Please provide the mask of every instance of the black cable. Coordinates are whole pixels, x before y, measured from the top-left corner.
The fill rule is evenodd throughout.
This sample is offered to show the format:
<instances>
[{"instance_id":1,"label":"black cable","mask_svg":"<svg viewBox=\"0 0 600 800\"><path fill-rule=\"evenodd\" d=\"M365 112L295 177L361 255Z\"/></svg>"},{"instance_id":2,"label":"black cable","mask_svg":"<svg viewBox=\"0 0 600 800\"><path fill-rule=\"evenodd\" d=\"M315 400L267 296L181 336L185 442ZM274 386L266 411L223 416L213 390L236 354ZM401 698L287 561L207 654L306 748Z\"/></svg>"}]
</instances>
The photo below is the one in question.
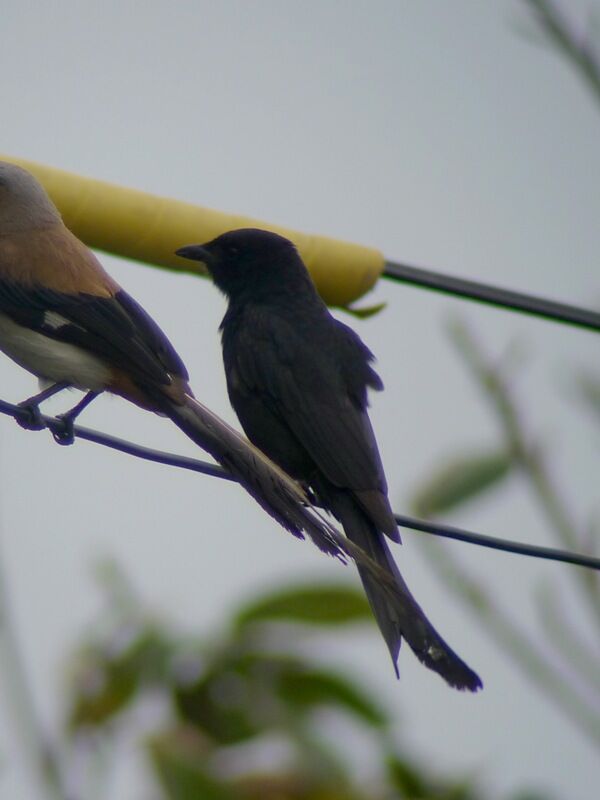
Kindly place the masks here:
<instances>
[{"instance_id":1,"label":"black cable","mask_svg":"<svg viewBox=\"0 0 600 800\"><path fill-rule=\"evenodd\" d=\"M403 515L395 515L396 520L401 526L430 534L516 554L573 564L600 571L600 559L593 557L562 550L537 546L486 536L455 527L438 523L433 523ZM146 460L188 470L231 481L236 481L234 477L220 466L193 458L173 454L140 445L78 425L73 425L73 436ZM28 413L18 406L0 400L0 413L10 416L17 420L26 418ZM41 415L40 418L51 432L59 436L65 432L65 425L59 418Z\"/></svg>"},{"instance_id":2,"label":"black cable","mask_svg":"<svg viewBox=\"0 0 600 800\"><path fill-rule=\"evenodd\" d=\"M168 453L136 444L120 438L78 425L73 425L73 432L74 437L110 448L123 453L146 460L170 466L178 467L234 482L237 480L222 467L218 465L183 456ZM0 400L0 413L11 416L16 420L27 418L27 413L19 406ZM65 430L64 422L59 418L41 414L40 418L51 432L60 436Z\"/></svg>"},{"instance_id":3,"label":"black cable","mask_svg":"<svg viewBox=\"0 0 600 800\"><path fill-rule=\"evenodd\" d=\"M573 564L593 569L600 570L600 558L593 557L554 548L543 547L484 535L471 532L464 529L444 524L438 524L415 518L396 514L395 518L399 525L430 534L516 554Z\"/></svg>"},{"instance_id":4,"label":"black cable","mask_svg":"<svg viewBox=\"0 0 600 800\"><path fill-rule=\"evenodd\" d=\"M600 331L600 313L595 311L470 280L463 279L424 269L386 260L383 273L384 277L441 292L529 314L595 331Z\"/></svg>"}]
</instances>

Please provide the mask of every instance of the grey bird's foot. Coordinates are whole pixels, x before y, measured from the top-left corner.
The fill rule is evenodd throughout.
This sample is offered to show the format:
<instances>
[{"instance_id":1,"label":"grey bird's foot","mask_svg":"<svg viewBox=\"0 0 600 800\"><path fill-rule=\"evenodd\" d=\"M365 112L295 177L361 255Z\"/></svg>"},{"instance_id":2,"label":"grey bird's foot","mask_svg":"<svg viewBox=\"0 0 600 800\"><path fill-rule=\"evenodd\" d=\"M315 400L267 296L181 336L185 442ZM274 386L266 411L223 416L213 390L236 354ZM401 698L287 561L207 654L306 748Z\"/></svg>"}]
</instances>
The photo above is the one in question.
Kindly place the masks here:
<instances>
[{"instance_id":1,"label":"grey bird's foot","mask_svg":"<svg viewBox=\"0 0 600 800\"><path fill-rule=\"evenodd\" d=\"M16 419L17 423L26 430L42 430L47 427L42 415L39 407L40 403L67 388L68 388L68 383L59 382L52 385L35 395L30 397L18 404L18 406L23 411Z\"/></svg>"},{"instance_id":2,"label":"grey bird's foot","mask_svg":"<svg viewBox=\"0 0 600 800\"><path fill-rule=\"evenodd\" d=\"M73 444L75 436L74 431L74 421L85 408L98 396L98 392L89 391L81 401L69 411L62 414L58 415L56 419L59 424L52 427L52 433L55 443L66 446Z\"/></svg>"},{"instance_id":3,"label":"grey bird's foot","mask_svg":"<svg viewBox=\"0 0 600 800\"><path fill-rule=\"evenodd\" d=\"M39 431L44 429L46 425L39 407L36 403L32 403L31 400L26 400L18 404L19 414L16 418L16 421L19 426L26 430Z\"/></svg>"},{"instance_id":4,"label":"grey bird's foot","mask_svg":"<svg viewBox=\"0 0 600 800\"><path fill-rule=\"evenodd\" d=\"M54 440L57 444L65 446L72 445L75 439L74 432L74 419L68 411L67 413L56 416L57 425L54 425L51 430Z\"/></svg>"}]
</instances>

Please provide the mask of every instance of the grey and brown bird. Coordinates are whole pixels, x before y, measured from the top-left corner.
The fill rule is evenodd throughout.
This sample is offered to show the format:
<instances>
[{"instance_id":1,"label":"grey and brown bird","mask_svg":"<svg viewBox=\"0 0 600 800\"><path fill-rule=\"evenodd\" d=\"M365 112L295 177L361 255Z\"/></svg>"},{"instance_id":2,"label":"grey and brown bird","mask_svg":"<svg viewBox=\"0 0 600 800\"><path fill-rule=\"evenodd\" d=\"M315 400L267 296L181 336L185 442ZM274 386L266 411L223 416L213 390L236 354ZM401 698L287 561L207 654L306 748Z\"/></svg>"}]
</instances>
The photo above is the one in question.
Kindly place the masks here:
<instances>
[{"instance_id":1,"label":"grey and brown bird","mask_svg":"<svg viewBox=\"0 0 600 800\"><path fill-rule=\"evenodd\" d=\"M224 364L230 400L249 439L316 496L318 502L340 521L348 538L374 560L397 590L393 595L383 590L385 584L359 564L359 573L376 619L396 667L401 641L404 637L420 661L440 675L453 687L475 691L482 686L479 676L464 663L435 630L409 590L394 561L386 540L399 541L398 528L388 500L386 478L367 411L367 389L382 389L382 382L372 367L373 355L354 331L330 315L294 245L280 235L257 229L240 229L225 233L207 244L186 246L177 251L178 255L203 262L229 303L221 326Z\"/></svg>"},{"instance_id":2,"label":"grey and brown bird","mask_svg":"<svg viewBox=\"0 0 600 800\"><path fill-rule=\"evenodd\" d=\"M48 387L24 404L35 418L37 403L68 386L88 391L83 401L64 417L67 431L75 416L99 393L106 391L122 397L136 405L170 418L180 429L224 466L269 514L295 535L307 534L321 549L337 557L346 554L365 560L359 550L346 548L344 537L314 511L301 487L250 442L198 401L190 388L187 371L176 350L152 318L107 273L92 252L66 228L58 211L41 184L28 171L7 162L0 162L0 350L37 377Z\"/></svg>"}]
</instances>

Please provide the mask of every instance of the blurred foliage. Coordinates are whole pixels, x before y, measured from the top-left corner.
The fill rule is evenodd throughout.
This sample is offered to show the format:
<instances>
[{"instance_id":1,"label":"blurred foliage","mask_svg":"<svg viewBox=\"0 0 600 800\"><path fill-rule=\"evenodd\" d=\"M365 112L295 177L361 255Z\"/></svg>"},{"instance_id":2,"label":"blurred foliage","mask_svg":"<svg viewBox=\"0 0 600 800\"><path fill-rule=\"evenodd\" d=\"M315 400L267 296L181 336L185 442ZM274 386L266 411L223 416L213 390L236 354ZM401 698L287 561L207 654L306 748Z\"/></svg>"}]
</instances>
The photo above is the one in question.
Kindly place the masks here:
<instances>
[{"instance_id":1,"label":"blurred foliage","mask_svg":"<svg viewBox=\"0 0 600 800\"><path fill-rule=\"evenodd\" d=\"M588 406L600 420L600 375L593 375L589 373L581 372L578 376L578 386L582 397Z\"/></svg>"},{"instance_id":2,"label":"blurred foliage","mask_svg":"<svg viewBox=\"0 0 600 800\"><path fill-rule=\"evenodd\" d=\"M282 590L264 597L248 605L238 613L236 620L237 626L244 626L254 622L263 622L281 620L288 622L312 623L318 625L326 625L350 623L371 619L372 613L366 597L351 588L343 586L328 586L316 591L314 585L308 585L304 591L300 586Z\"/></svg>"},{"instance_id":3,"label":"blurred foliage","mask_svg":"<svg viewBox=\"0 0 600 800\"><path fill-rule=\"evenodd\" d=\"M550 653L528 635L517 615L507 612L491 594L486 585L463 566L450 549L439 543L424 543L424 550L449 588L470 608L487 635L493 636L503 653L508 653L523 672L593 743L600 744L600 659L596 645L600 637L600 580L593 570L569 569L572 592L553 585L539 587L533 598ZM446 456L445 467L425 479L413 492L412 509L422 516L433 516L441 512L458 511L465 503L481 496L492 497L494 490L512 469L522 478L548 524L548 530L558 546L581 552L596 552L598 530L587 528L575 520L551 476L545 450L525 427L522 414L511 391L516 365L512 358L491 359L485 356L478 342L463 323L454 320L449 329L451 339L484 398L496 416L501 434L500 442L488 452L465 455L462 450L454 456ZM570 593L577 593L589 611L588 629L595 633L585 642L563 610L570 606ZM579 375L580 400L596 409L599 382L596 376Z\"/></svg>"},{"instance_id":4,"label":"blurred foliage","mask_svg":"<svg viewBox=\"0 0 600 800\"><path fill-rule=\"evenodd\" d=\"M522 0L528 6L533 20L536 26L535 33L542 37L541 41L549 45L552 50L560 54L575 70L592 92L595 99L600 102L600 36L598 32L598 16L591 18L588 32L581 31L569 15L573 13L573 7L569 3L556 0Z\"/></svg>"},{"instance_id":5,"label":"blurred foliage","mask_svg":"<svg viewBox=\"0 0 600 800\"><path fill-rule=\"evenodd\" d=\"M371 614L361 592L347 586L301 584L265 594L242 605L210 637L188 637L169 624L159 621L145 608L122 573L112 564L101 568L106 604L100 619L86 631L85 639L70 660L66 733L71 749L93 762L98 751L118 753L122 732L133 729L144 712L160 698L161 716L138 733L156 789L164 800L405 800L482 800L481 791L471 778L450 779L434 775L430 767L395 741L385 704L373 691L338 667L325 666L309 655L311 640L327 626L337 634L340 626L371 622ZM360 765L370 772L367 781L358 779L346 733L350 724L372 741L374 757ZM82 770L80 760L78 774L88 775L92 770ZM88 796L84 786L77 796ZM330 724L322 725L326 713Z\"/></svg>"},{"instance_id":6,"label":"blurred foliage","mask_svg":"<svg viewBox=\"0 0 600 800\"><path fill-rule=\"evenodd\" d=\"M510 450L495 448L487 451L477 450L458 454L445 462L440 468L434 470L415 493L412 499L412 508L417 515L426 518L459 506L468 500L477 497L485 490L499 484L509 473L516 462Z\"/></svg>"},{"instance_id":7,"label":"blurred foliage","mask_svg":"<svg viewBox=\"0 0 600 800\"><path fill-rule=\"evenodd\" d=\"M414 798L431 798L437 800L476 800L479 796L471 782L466 781L443 785L434 783L423 772L416 769L413 763L397 756L391 756L387 763L390 779L398 797L407 800Z\"/></svg>"}]
</instances>

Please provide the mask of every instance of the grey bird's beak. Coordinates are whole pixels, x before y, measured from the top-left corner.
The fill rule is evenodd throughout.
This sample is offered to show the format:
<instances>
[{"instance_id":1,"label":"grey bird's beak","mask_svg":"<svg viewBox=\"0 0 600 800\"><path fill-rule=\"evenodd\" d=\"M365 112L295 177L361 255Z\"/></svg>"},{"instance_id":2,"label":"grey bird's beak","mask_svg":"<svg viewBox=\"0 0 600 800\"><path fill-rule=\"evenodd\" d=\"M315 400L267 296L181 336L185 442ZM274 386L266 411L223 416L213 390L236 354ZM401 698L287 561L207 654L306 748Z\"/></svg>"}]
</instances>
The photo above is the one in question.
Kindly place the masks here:
<instances>
[{"instance_id":1,"label":"grey bird's beak","mask_svg":"<svg viewBox=\"0 0 600 800\"><path fill-rule=\"evenodd\" d=\"M178 249L175 254L180 257L205 263L208 267L214 260L214 258L209 250L200 245L189 245Z\"/></svg>"}]
</instances>

